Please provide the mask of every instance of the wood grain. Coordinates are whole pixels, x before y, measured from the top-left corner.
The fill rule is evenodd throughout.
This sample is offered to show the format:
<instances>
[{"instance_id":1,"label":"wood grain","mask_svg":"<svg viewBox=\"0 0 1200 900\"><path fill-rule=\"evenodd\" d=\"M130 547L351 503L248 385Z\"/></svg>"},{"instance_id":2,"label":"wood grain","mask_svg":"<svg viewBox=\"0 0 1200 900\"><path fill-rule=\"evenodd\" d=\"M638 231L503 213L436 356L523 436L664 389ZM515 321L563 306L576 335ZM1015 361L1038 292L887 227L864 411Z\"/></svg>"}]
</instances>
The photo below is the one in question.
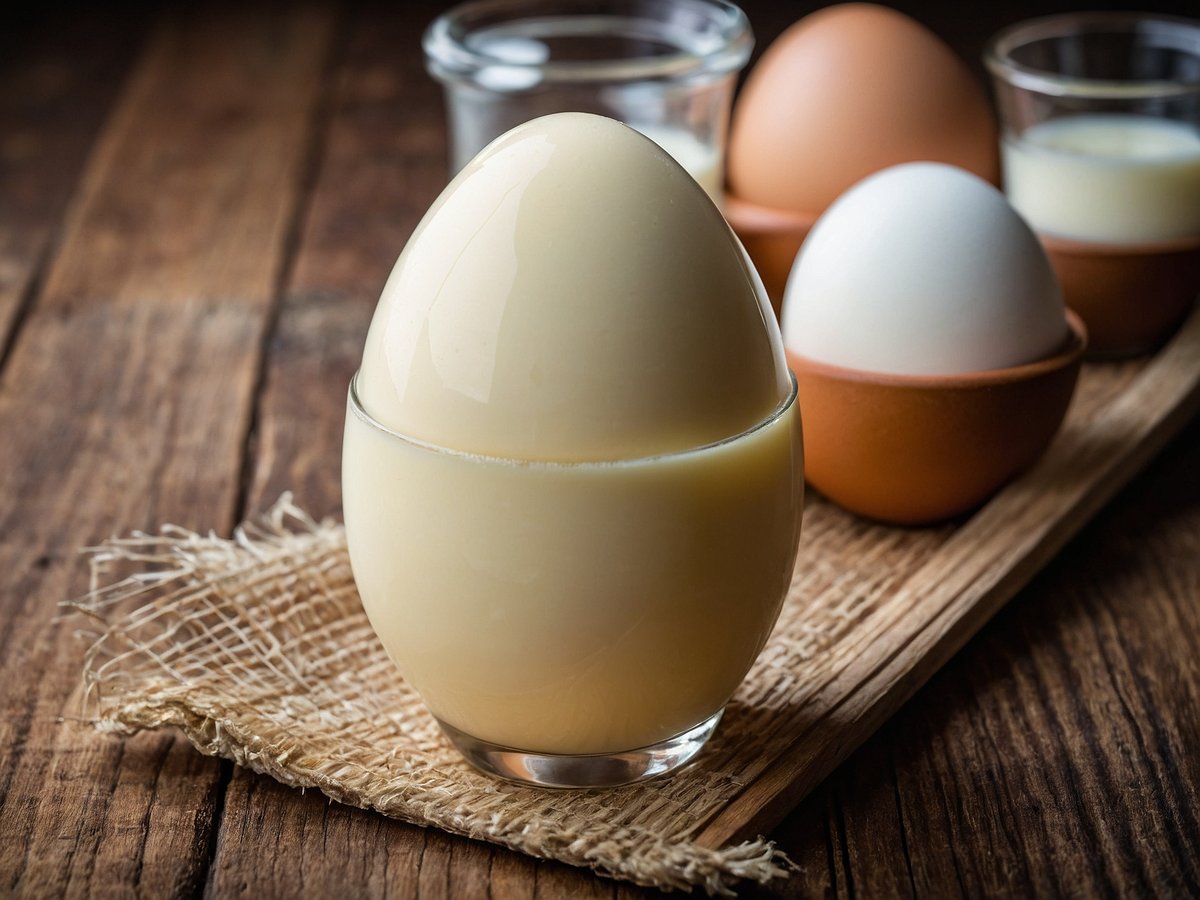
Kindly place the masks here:
<instances>
[{"instance_id":1,"label":"wood grain","mask_svg":"<svg viewBox=\"0 0 1200 900\"><path fill-rule=\"evenodd\" d=\"M240 774L227 792L222 768L169 736L116 741L58 721L72 712L78 646L52 621L55 603L83 587L73 549L106 533L168 520L219 530L289 487L315 512L337 511L336 462L344 384L381 282L412 223L441 184L442 131L435 88L420 76L415 39L436 5L357 9L331 74L327 68L333 19L306 7L295 16L251 6L241 11L196 9L158 27L128 83L124 73L144 29L110 27L107 7L70 33L3 31L0 66L0 333L13 335L0 364L0 646L0 891L39 897L140 891L155 896L307 893L376 896L643 896L568 868L397 824ZM1198 896L1197 755L1200 564L1200 425L1195 426L911 701L772 833L802 870L762 896ZM987 33L1011 18L1046 11L1040 3L992 10L913 4L913 10L973 58ZM746 4L762 45L810 4ZM205 67L230 43L244 59L220 62L211 92ZM272 305L281 284L285 300L274 328ZM260 153L272 158L272 173L256 167Z\"/></svg>"},{"instance_id":2,"label":"wood grain","mask_svg":"<svg viewBox=\"0 0 1200 900\"><path fill-rule=\"evenodd\" d=\"M424 72L415 37L436 12L410 4L400 16L382 15L375 9L359 9L345 25L344 43L332 73L326 137L319 152L277 321L269 339L252 447L247 511L262 509L284 490L293 490L302 505L320 515L340 513L340 456L346 387L360 360L365 333L383 284L411 231L445 182L447 157L441 118L441 90ZM238 769L229 784L212 869L213 893L330 895L349 882L367 897L558 897L609 896L616 888L568 866L545 864L512 852L337 806L312 791L301 798L266 779ZM271 868L262 866L254 853L243 852L258 822L274 822L280 833ZM316 866L305 851L318 832L323 853Z\"/></svg>"},{"instance_id":3,"label":"wood grain","mask_svg":"<svg viewBox=\"0 0 1200 900\"><path fill-rule=\"evenodd\" d=\"M360 9L344 23L326 80L321 140L313 156L306 204L299 220L294 253L285 276L281 306L268 342L247 471L247 511L262 509L286 489L294 491L298 501L318 515L340 514L340 453L347 384L360 359L366 329L385 280L408 236L445 181L445 149L440 126L440 90L424 73L416 37L434 12L410 5L400 16L381 17L377 9ZM360 897L481 896L486 892L491 848L332 804L315 791L300 797L263 777L237 769L228 787L212 867L212 890L217 894L328 896L353 883ZM260 864L253 832L268 821L279 835L270 868ZM306 851L318 838L323 854L316 860Z\"/></svg>"},{"instance_id":4,"label":"wood grain","mask_svg":"<svg viewBox=\"0 0 1200 900\"><path fill-rule=\"evenodd\" d=\"M791 814L774 834L804 869L788 881L750 896L818 896L827 885L835 896L1162 896L1196 896L1200 840L1198 823L1200 763L1191 749L1200 745L1200 472L1200 421L1194 422L1149 473L1137 481L899 713ZM861 890L891 872L897 890ZM864 850L843 854L846 843Z\"/></svg>"},{"instance_id":5,"label":"wood grain","mask_svg":"<svg viewBox=\"0 0 1200 900\"><path fill-rule=\"evenodd\" d=\"M805 727L785 751L763 755L761 770L747 772L748 786L704 826L696 839L709 846L720 846L765 832L900 706L1073 537L1133 474L1145 466L1200 410L1200 311L1196 312L1169 346L1144 365L1090 366L1083 376L1083 387L1071 410L1065 430L1035 468L1006 489L929 552L911 557L905 579L849 637L825 649L833 677L804 703Z\"/></svg>"},{"instance_id":6,"label":"wood grain","mask_svg":"<svg viewBox=\"0 0 1200 900\"><path fill-rule=\"evenodd\" d=\"M16 714L0 717L0 745L6 747L0 787L0 889L49 896L100 894L131 885L155 897L194 892L204 883L213 824L223 788L219 767L166 733L121 742L60 722L77 714L78 643L54 617L57 602L83 589L82 572L70 550L120 528L172 519L231 527L236 510L236 488L263 330L273 301L285 227L296 199L297 146L303 146L329 22L318 11L286 16L243 12L191 21L184 14L162 22L122 91L89 158L63 232L62 246L6 360L0 394L0 585L8 626L0 636L0 706Z\"/></svg>"},{"instance_id":7,"label":"wood grain","mask_svg":"<svg viewBox=\"0 0 1200 900\"><path fill-rule=\"evenodd\" d=\"M108 18L93 10L62 24L42 20L18 30L0 29L0 368L14 339L14 330L31 303L54 248L63 213L98 130L121 85L142 37L140 27L113 28Z\"/></svg>"},{"instance_id":8,"label":"wood grain","mask_svg":"<svg viewBox=\"0 0 1200 900\"><path fill-rule=\"evenodd\" d=\"M400 16L383 16L375 9L360 10L345 23L342 45L328 75L322 139L314 157L309 194L298 230L295 252L286 275L280 310L268 342L262 390L258 398L247 512L264 508L286 489L294 492L299 502L319 516L340 513L340 458L347 385L360 360L367 327L386 278L413 228L440 191L446 179L445 143L440 127L441 91L424 72L418 44L420 29L434 14L414 3Z\"/></svg>"}]
</instances>

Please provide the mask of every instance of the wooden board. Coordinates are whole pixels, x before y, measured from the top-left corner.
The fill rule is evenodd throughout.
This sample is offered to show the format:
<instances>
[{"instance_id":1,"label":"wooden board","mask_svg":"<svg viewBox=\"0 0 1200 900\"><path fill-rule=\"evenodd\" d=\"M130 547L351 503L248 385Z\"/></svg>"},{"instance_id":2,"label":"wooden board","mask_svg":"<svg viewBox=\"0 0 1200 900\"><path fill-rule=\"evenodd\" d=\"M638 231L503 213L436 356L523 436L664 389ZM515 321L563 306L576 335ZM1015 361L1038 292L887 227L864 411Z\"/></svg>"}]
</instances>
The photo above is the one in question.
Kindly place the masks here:
<instances>
[{"instance_id":1,"label":"wooden board","mask_svg":"<svg viewBox=\"0 0 1200 900\"><path fill-rule=\"evenodd\" d=\"M78 645L56 606L87 584L75 550L104 534L181 517L200 517L228 529L238 516L238 484L261 351L270 316L331 23L324 12L234 11L195 17L180 11L159 21L127 78L120 78L120 63L63 52L62 63L84 111L101 104L94 117L67 103L61 127L51 118L28 125L44 149L59 145L62 170L86 155L71 147L104 112L103 73L117 95L60 224L48 209L37 217L37 241L24 240L22 253L43 257L47 233L60 229L59 245L36 288L23 288L0 393L0 590L7 622L0 632L0 748L0 890L50 897L108 894L118 885L154 896L189 895L202 889L224 788L221 765L198 755L175 734L153 734L118 743L61 726L79 711ZM59 186L47 199L59 207L73 181L42 162L30 176ZM0 213L0 243L9 244Z\"/></svg>"},{"instance_id":2,"label":"wooden board","mask_svg":"<svg viewBox=\"0 0 1200 900\"><path fill-rule=\"evenodd\" d=\"M1069 473L1048 456L1049 482L1037 468L964 523L939 529L905 530L870 525L824 503L813 503L808 518L815 531L774 636L727 709L727 721L696 764L663 781L601 792L556 793L508 786L498 795L496 782L461 765L412 690L399 679L361 612L345 555L344 532L330 523L273 554L269 541L255 547L252 529L235 559L215 546L225 564L188 571L186 588L163 582L167 595L148 601L164 615L141 625L116 624L100 653L112 679L101 719L135 728L177 724L200 746L296 787L319 787L332 797L399 817L639 880L678 884L703 867L706 855L692 842L701 822L727 820L755 789L754 780L766 771L766 800L734 827L758 829L776 798L805 778L820 778L819 764L854 745L853 721L823 717L819 705L832 693L834 709L895 701L900 686L920 678L924 652L903 653L914 643L943 647L983 596L1003 599L1000 591L974 595L967 585L1014 584L1026 559L1036 566L1047 536L1068 531L1064 515L1112 485L1101 477L1135 459L1173 412L1194 395L1198 318L1155 360L1097 368L1076 419L1068 423L1062 446L1079 451ZM816 749L787 773L786 787L771 791L770 774L817 727ZM160 642L176 632L176 617L203 622L218 615L226 642L201 627L194 640ZM279 608L289 611L266 644L244 640L242 628L258 631ZM294 613L314 635L336 627L336 643L297 637L286 622ZM174 567L197 539L190 537L161 562ZM897 662L898 673L877 690L869 683ZM846 677L866 661L868 687ZM253 582L253 594L234 588L236 572ZM570 845L528 836L573 835ZM1149 428L1127 428L1146 409ZM744 836L732 831L717 838L718 847ZM977 531L999 511L1004 515L989 531ZM1144 403L1147 390L1166 404ZM340 716L343 709L360 727L352 728ZM189 715L171 715L186 704Z\"/></svg>"},{"instance_id":3,"label":"wooden board","mask_svg":"<svg viewBox=\"0 0 1200 900\"><path fill-rule=\"evenodd\" d=\"M140 29L114 29L100 10L89 10L65 23L40 23L24 32L5 30L0 22L0 367L8 351L9 339L36 294L76 177L127 70L140 38Z\"/></svg>"},{"instance_id":4,"label":"wooden board","mask_svg":"<svg viewBox=\"0 0 1200 900\"><path fill-rule=\"evenodd\" d=\"M1043 460L963 522L934 529L898 529L855 520L820 499L807 510L796 576L777 631L811 633L812 645L802 670L806 683L768 697L741 695L733 716L750 715L762 726L743 731L761 737L731 749L728 765L745 786L697 831L697 841L715 847L770 831L796 803L891 715L1065 545L1200 410L1200 310L1196 310L1168 346L1153 357L1119 363L1086 365L1064 428Z\"/></svg>"}]
</instances>

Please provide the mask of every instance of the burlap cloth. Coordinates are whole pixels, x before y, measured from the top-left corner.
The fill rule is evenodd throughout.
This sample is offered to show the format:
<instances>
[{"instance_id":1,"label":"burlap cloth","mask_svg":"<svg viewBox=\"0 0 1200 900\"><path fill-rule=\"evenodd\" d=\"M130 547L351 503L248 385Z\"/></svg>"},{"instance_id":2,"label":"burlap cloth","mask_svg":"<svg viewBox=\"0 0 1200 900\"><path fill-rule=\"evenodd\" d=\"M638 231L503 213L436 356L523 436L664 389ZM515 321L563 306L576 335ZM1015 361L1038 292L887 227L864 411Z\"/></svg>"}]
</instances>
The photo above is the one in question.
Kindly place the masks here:
<instances>
[{"instance_id":1,"label":"burlap cloth","mask_svg":"<svg viewBox=\"0 0 1200 900\"><path fill-rule=\"evenodd\" d=\"M231 541L166 525L159 535L134 534L91 548L92 592L72 605L97 621L85 659L86 715L101 730L124 733L166 726L178 726L201 752L226 758L293 787L316 787L337 801L600 872L648 886L728 893L740 878L763 882L783 874L787 862L771 843L761 839L713 851L688 839L702 822L739 792L737 754L753 750L762 720L743 714L753 701L778 691L802 648L804 623L783 621L700 761L670 777L620 789L587 792L530 789L491 779L468 767L446 741L416 695L402 680L369 626L355 589L340 524L313 521L285 497L260 520L240 526Z\"/></svg>"}]
</instances>

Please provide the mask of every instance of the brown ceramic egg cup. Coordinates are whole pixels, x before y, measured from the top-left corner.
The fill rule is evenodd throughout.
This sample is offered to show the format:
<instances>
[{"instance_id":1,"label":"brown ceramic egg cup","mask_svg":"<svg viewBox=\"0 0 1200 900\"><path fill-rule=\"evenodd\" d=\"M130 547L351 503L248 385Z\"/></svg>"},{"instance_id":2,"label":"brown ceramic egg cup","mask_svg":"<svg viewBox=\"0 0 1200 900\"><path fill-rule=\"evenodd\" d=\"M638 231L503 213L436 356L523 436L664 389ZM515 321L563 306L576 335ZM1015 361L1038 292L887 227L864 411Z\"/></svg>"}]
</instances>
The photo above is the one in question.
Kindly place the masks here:
<instances>
[{"instance_id":1,"label":"brown ceramic egg cup","mask_svg":"<svg viewBox=\"0 0 1200 900\"><path fill-rule=\"evenodd\" d=\"M1174 241L1130 246L1076 241L1044 235L1039 235L1062 285L1066 302L1083 320L1088 330L1089 358L1120 358L1150 351L1165 341L1186 317L1200 291L1200 237Z\"/></svg>"},{"instance_id":2,"label":"brown ceramic egg cup","mask_svg":"<svg viewBox=\"0 0 1200 900\"><path fill-rule=\"evenodd\" d=\"M1049 358L1021 366L950 376L903 376L840 368L788 353L788 361L796 377L803 421L806 477L811 486L846 509L863 516L895 524L922 525L949 519L978 507L1015 476L1033 464L1047 448L1062 423L1073 394L1087 340L1085 328L1076 315L1068 314L1071 333L1064 347Z\"/></svg>"},{"instance_id":3,"label":"brown ceramic egg cup","mask_svg":"<svg viewBox=\"0 0 1200 900\"><path fill-rule=\"evenodd\" d=\"M816 220L817 216L761 206L726 195L723 211L728 222L742 242L759 273L778 318L780 314L785 286L796 255Z\"/></svg>"}]
</instances>

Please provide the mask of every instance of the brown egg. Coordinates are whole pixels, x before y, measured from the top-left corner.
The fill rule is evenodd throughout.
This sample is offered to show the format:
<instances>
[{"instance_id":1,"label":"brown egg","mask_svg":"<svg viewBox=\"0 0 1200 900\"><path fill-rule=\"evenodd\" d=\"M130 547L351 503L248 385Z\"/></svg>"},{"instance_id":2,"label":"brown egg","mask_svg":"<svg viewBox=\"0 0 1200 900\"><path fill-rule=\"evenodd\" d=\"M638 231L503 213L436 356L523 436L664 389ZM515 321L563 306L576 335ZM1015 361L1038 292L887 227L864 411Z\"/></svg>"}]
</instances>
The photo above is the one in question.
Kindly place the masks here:
<instances>
[{"instance_id":1,"label":"brown egg","mask_svg":"<svg viewBox=\"0 0 1200 900\"><path fill-rule=\"evenodd\" d=\"M817 215L845 190L874 171L907 161L940 161L964 168L998 184L999 172L996 126L985 92L964 64L937 36L905 14L874 4L853 3L827 7L800 20L769 47L749 77L735 107L728 154L730 194L745 203Z\"/></svg>"}]
</instances>

